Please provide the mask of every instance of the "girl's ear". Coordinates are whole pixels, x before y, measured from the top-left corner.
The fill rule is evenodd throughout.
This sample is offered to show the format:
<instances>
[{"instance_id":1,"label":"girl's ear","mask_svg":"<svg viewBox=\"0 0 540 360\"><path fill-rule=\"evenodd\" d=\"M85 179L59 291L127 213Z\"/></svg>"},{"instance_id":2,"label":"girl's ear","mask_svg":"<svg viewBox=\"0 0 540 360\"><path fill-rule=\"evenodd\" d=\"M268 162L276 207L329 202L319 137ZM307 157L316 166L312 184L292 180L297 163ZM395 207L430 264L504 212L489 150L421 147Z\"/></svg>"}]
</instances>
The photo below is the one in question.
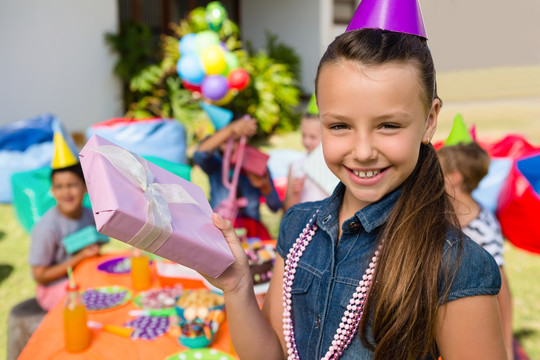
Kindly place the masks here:
<instances>
[{"instance_id":1,"label":"girl's ear","mask_svg":"<svg viewBox=\"0 0 540 360\"><path fill-rule=\"evenodd\" d=\"M437 127L438 115L441 109L441 103L439 99L434 99L430 110L428 116L426 123L426 126L422 140L423 144L427 144L430 142L434 135Z\"/></svg>"}]
</instances>

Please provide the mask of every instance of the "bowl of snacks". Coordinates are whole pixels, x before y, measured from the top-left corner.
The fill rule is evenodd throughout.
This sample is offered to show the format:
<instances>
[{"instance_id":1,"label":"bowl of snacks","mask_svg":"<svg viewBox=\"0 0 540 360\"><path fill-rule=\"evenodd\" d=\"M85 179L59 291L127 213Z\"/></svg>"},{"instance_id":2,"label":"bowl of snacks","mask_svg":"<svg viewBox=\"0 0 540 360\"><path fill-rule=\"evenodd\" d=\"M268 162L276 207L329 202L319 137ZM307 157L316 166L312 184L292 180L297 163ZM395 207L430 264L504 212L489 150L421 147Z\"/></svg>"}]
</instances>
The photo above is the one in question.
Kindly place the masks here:
<instances>
[{"instance_id":1,"label":"bowl of snacks","mask_svg":"<svg viewBox=\"0 0 540 360\"><path fill-rule=\"evenodd\" d=\"M191 321L197 318L204 319L214 312L218 311L223 312L225 304L223 296L219 294L206 289L192 289L190 290L185 290L183 294L177 299L175 307L176 312L181 321Z\"/></svg>"},{"instance_id":2,"label":"bowl of snacks","mask_svg":"<svg viewBox=\"0 0 540 360\"><path fill-rule=\"evenodd\" d=\"M183 345L190 348L201 348L209 346L213 340L216 332L217 332L217 326L213 326L209 323L199 319L192 321L184 321L180 323L180 327L181 331L179 339L179 342Z\"/></svg>"}]
</instances>

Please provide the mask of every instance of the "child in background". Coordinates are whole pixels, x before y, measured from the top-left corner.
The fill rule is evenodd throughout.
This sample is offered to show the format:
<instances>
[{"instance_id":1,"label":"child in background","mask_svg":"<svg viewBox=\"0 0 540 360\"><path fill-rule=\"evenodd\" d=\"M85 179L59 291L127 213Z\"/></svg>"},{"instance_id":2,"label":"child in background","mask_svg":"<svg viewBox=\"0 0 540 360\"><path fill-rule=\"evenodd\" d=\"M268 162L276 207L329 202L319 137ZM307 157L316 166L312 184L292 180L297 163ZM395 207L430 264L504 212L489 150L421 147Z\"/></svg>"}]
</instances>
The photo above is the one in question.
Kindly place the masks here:
<instances>
[{"instance_id":1,"label":"child in background","mask_svg":"<svg viewBox=\"0 0 540 360\"><path fill-rule=\"evenodd\" d=\"M214 209L229 196L229 191L224 185L222 181L223 152L229 137L234 136L236 141L243 136L251 137L257 132L257 123L256 119L243 117L235 120L205 139L201 141L193 156L194 163L202 168L209 178L210 186L210 204ZM260 221L260 196L264 197L267 205L274 212L280 210L282 205L269 174L268 170L265 175L261 176L248 172L240 172L237 197L245 197L247 201L247 206L239 211L240 218L243 218L245 223L251 223L250 220L255 222L258 226L248 227L258 229L258 233L250 233L248 228L248 236L253 236L268 240L270 236Z\"/></svg>"},{"instance_id":2,"label":"child in background","mask_svg":"<svg viewBox=\"0 0 540 360\"><path fill-rule=\"evenodd\" d=\"M497 297L501 314L503 331L508 359L513 359L512 306L511 293L503 267L504 263L503 254L503 238L498 221L491 213L476 202L472 195L479 183L488 173L490 162L489 154L475 142L465 144L463 143L451 146L444 146L438 150L438 154L446 181L446 187L463 232L491 254L499 266L502 283L500 292Z\"/></svg>"},{"instance_id":3,"label":"child in background","mask_svg":"<svg viewBox=\"0 0 540 360\"><path fill-rule=\"evenodd\" d=\"M57 203L54 207L48 210L36 224L32 230L29 257L33 278L37 282L36 295L37 302L45 310L50 310L63 298L68 281L67 276L67 267L75 268L79 263L87 258L99 255L100 245L96 244L89 245L72 255L68 254L62 242L63 238L91 225L96 226L91 209L83 207L82 203L86 191L86 187L81 167L76 158L70 152L61 133L56 133L54 137L55 153L52 164L51 183L51 192Z\"/></svg>"},{"instance_id":4,"label":"child in background","mask_svg":"<svg viewBox=\"0 0 540 360\"><path fill-rule=\"evenodd\" d=\"M286 211L293 205L300 202L315 201L321 200L329 196L324 190L306 175L303 169L303 165L306 158L304 157L290 165L286 193L282 208ZM314 114L310 112L306 112L302 119L301 124L302 143L306 151L306 156L310 154L320 143L321 139L321 127L318 113Z\"/></svg>"},{"instance_id":5,"label":"child in background","mask_svg":"<svg viewBox=\"0 0 540 360\"><path fill-rule=\"evenodd\" d=\"M341 181L330 197L322 201L298 204L289 209L281 222L274 273L261 312L257 304L245 254L229 222L214 214L214 222L223 232L237 261L217 279L206 278L224 293L229 328L235 350L241 359L404 359L437 358L440 354L443 359L506 359L496 295L501 287L499 269L491 256L461 232L445 188L444 179L435 150L430 141L434 134L441 105L436 90L435 72L417 1L386 1L379 7L381 0L362 0L346 32L332 42L320 61L316 79L316 92L321 121L323 152L328 167Z\"/></svg>"}]
</instances>

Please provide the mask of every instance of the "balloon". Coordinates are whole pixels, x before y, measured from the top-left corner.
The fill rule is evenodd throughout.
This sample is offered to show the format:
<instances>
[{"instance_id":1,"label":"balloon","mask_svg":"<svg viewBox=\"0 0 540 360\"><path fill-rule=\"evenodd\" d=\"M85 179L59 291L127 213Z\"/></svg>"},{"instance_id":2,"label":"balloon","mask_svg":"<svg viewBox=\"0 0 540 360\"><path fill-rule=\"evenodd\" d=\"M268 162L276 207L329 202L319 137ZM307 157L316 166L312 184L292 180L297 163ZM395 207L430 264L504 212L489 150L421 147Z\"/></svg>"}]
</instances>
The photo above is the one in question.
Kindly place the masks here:
<instances>
[{"instance_id":1,"label":"balloon","mask_svg":"<svg viewBox=\"0 0 540 360\"><path fill-rule=\"evenodd\" d=\"M219 100L223 98L227 93L229 89L227 85L227 80L225 76L219 75L209 75L204 78L201 85L201 88L203 96L211 100Z\"/></svg>"},{"instance_id":2,"label":"balloon","mask_svg":"<svg viewBox=\"0 0 540 360\"><path fill-rule=\"evenodd\" d=\"M201 87L200 85L196 85L188 82L189 81L183 80L182 83L185 89L189 90L193 92L201 92Z\"/></svg>"},{"instance_id":3,"label":"balloon","mask_svg":"<svg viewBox=\"0 0 540 360\"><path fill-rule=\"evenodd\" d=\"M219 45L220 41L218 34L213 31L207 30L196 34L195 45L195 51L199 54L208 47L214 45Z\"/></svg>"},{"instance_id":4,"label":"balloon","mask_svg":"<svg viewBox=\"0 0 540 360\"><path fill-rule=\"evenodd\" d=\"M239 61L237 56L232 52L226 52L225 55L225 61L227 65L227 69L226 72L228 73L233 70L240 67Z\"/></svg>"},{"instance_id":5,"label":"balloon","mask_svg":"<svg viewBox=\"0 0 540 360\"><path fill-rule=\"evenodd\" d=\"M192 84L196 85L200 85L205 75L202 65L199 58L195 53L189 53L181 56L177 64L177 71L182 80L185 80Z\"/></svg>"},{"instance_id":6,"label":"balloon","mask_svg":"<svg viewBox=\"0 0 540 360\"><path fill-rule=\"evenodd\" d=\"M195 46L196 34L192 33L184 35L180 40L179 43L179 51L181 55L183 55L191 52L195 52Z\"/></svg>"},{"instance_id":7,"label":"balloon","mask_svg":"<svg viewBox=\"0 0 540 360\"><path fill-rule=\"evenodd\" d=\"M189 21L194 28L194 32L198 32L204 30L208 28L205 17L206 11L207 10L203 7L198 7L196 8L190 12L189 17Z\"/></svg>"},{"instance_id":8,"label":"balloon","mask_svg":"<svg viewBox=\"0 0 540 360\"><path fill-rule=\"evenodd\" d=\"M212 1L207 5L205 15L205 20L211 30L217 31L222 27L223 22L227 17L227 13L225 9L219 1Z\"/></svg>"},{"instance_id":9,"label":"balloon","mask_svg":"<svg viewBox=\"0 0 540 360\"><path fill-rule=\"evenodd\" d=\"M238 68L233 70L229 73L227 78L228 84L231 89L235 89L242 90L249 84L250 77L246 70L245 70L241 68Z\"/></svg>"},{"instance_id":10,"label":"balloon","mask_svg":"<svg viewBox=\"0 0 540 360\"><path fill-rule=\"evenodd\" d=\"M235 96L232 91L228 91L224 97L218 100L213 101L212 103L216 105L221 106L228 104L234 97Z\"/></svg>"},{"instance_id":11,"label":"balloon","mask_svg":"<svg viewBox=\"0 0 540 360\"><path fill-rule=\"evenodd\" d=\"M206 72L206 74L211 75L224 73L227 68L226 60L225 55L220 45L213 45L208 47L202 51L201 56L202 64Z\"/></svg>"}]
</instances>

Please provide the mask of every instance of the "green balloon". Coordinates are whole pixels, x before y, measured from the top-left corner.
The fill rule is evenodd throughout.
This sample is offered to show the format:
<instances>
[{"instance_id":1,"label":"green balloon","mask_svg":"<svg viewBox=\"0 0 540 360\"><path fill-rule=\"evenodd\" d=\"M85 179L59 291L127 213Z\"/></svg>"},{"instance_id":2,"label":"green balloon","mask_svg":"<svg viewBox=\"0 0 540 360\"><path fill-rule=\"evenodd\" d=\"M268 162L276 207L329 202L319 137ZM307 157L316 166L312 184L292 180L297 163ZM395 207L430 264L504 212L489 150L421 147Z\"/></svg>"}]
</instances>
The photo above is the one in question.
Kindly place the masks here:
<instances>
[{"instance_id":1,"label":"green balloon","mask_svg":"<svg viewBox=\"0 0 540 360\"><path fill-rule=\"evenodd\" d=\"M189 17L189 22L193 28L194 32L197 32L205 30L208 28L206 21L205 15L207 10L203 7L198 7L196 8L190 12Z\"/></svg>"},{"instance_id":2,"label":"green balloon","mask_svg":"<svg viewBox=\"0 0 540 360\"><path fill-rule=\"evenodd\" d=\"M211 30L217 31L222 27L223 22L227 17L227 13L225 9L222 4L218 1L212 1L207 5L206 9L205 18L208 25Z\"/></svg>"},{"instance_id":3,"label":"green balloon","mask_svg":"<svg viewBox=\"0 0 540 360\"><path fill-rule=\"evenodd\" d=\"M220 40L218 35L215 31L208 30L197 33L195 41L195 49L196 53L200 54L208 47L214 45L218 45L220 44Z\"/></svg>"},{"instance_id":4,"label":"green balloon","mask_svg":"<svg viewBox=\"0 0 540 360\"><path fill-rule=\"evenodd\" d=\"M232 52L231 53L230 51L225 53L225 61L227 65L227 69L226 71L227 73L234 69L239 68L240 66L239 60L237 56Z\"/></svg>"}]
</instances>

